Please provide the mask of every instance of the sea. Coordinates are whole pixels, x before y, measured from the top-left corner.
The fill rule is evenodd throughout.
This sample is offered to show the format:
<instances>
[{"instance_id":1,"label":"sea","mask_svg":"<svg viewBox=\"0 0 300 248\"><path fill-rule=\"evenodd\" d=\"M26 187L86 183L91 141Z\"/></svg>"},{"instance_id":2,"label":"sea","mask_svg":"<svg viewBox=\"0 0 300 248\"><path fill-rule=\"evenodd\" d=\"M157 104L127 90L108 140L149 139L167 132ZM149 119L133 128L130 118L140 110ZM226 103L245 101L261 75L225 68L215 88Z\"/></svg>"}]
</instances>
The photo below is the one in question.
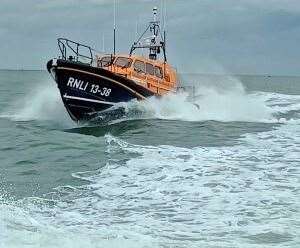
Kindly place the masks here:
<instances>
[{"instance_id":1,"label":"sea","mask_svg":"<svg viewBox=\"0 0 300 248\"><path fill-rule=\"evenodd\" d=\"M117 118L100 118L98 122L77 124L71 121L63 106L56 84L46 71L1 71L0 72L0 247L64 247L68 248L91 247L133 248L150 247L258 248L279 247L300 248L300 77L280 76L183 74L182 78L194 94L182 92L160 98L150 98L143 102L135 101L123 104L124 115Z\"/></svg>"}]
</instances>

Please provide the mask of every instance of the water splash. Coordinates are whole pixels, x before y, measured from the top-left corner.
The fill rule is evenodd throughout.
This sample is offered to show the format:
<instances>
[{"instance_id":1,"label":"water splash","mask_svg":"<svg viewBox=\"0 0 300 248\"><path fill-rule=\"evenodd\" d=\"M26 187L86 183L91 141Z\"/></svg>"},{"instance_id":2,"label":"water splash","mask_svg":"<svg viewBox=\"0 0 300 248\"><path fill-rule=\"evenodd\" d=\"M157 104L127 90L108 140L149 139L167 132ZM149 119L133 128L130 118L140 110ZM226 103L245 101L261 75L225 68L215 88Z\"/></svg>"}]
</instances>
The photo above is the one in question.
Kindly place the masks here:
<instances>
[{"instance_id":1,"label":"water splash","mask_svg":"<svg viewBox=\"0 0 300 248\"><path fill-rule=\"evenodd\" d=\"M221 85L204 85L196 87L195 94L195 99L190 99L191 97L185 92L167 95L161 98L153 97L141 102L134 101L127 104L126 106L127 112L138 110L143 113L143 117L148 118L153 118L190 121L199 121L212 120L226 122L235 121L258 122L272 122L276 121L272 114L272 109L265 103L265 98L260 95L255 93L247 94L241 83L232 78L226 81Z\"/></svg>"},{"instance_id":2,"label":"water splash","mask_svg":"<svg viewBox=\"0 0 300 248\"><path fill-rule=\"evenodd\" d=\"M59 91L53 82L42 82L35 86L31 87L31 91L26 95L15 103L6 113L1 114L1 117L9 118L15 121L29 121L34 120L53 121L62 124L70 125L72 123L64 107L59 94Z\"/></svg>"},{"instance_id":3,"label":"water splash","mask_svg":"<svg viewBox=\"0 0 300 248\"><path fill-rule=\"evenodd\" d=\"M98 120L103 123L119 122L124 120L137 119L161 119L172 120L195 121L202 121L211 120L225 122L239 121L250 122L262 122L266 123L273 122L285 122L284 118L276 117L277 113L290 110L288 105L285 110L282 107L272 103L272 99L276 96L263 92L247 93L244 88L241 82L233 77L220 77L219 81L206 80L196 87L194 92L196 97L193 100L188 93L184 92L166 95L160 98L154 97L149 98L144 101L138 101L134 100L126 103L120 103L114 107L114 116L108 111L105 113L100 113ZM37 86L26 96L14 105L14 107L7 113L2 114L1 117L9 118L17 121L44 120L58 123L69 126L74 125L67 113L60 98L59 92L55 85L51 81ZM124 109L124 112L118 112L118 108ZM298 109L299 105L295 104L292 107Z\"/></svg>"}]
</instances>

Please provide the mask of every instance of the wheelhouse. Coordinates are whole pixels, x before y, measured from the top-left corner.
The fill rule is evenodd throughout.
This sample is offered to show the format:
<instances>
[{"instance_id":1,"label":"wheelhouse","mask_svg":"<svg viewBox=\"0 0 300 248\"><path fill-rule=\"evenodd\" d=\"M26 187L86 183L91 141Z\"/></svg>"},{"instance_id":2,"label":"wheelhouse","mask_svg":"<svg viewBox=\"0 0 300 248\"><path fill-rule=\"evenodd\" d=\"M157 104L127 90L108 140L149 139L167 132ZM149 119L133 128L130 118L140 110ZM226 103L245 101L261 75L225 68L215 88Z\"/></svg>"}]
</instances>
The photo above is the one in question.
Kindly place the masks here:
<instances>
[{"instance_id":1,"label":"wheelhouse","mask_svg":"<svg viewBox=\"0 0 300 248\"><path fill-rule=\"evenodd\" d=\"M155 60L147 59L143 57L139 56L131 55L132 56L124 55L105 55L103 56L96 56L96 66L110 71L117 74L125 77L132 80L141 85L148 88L152 91L156 93L161 94L174 91L174 89L177 84L176 71L168 64L164 62Z\"/></svg>"}]
</instances>

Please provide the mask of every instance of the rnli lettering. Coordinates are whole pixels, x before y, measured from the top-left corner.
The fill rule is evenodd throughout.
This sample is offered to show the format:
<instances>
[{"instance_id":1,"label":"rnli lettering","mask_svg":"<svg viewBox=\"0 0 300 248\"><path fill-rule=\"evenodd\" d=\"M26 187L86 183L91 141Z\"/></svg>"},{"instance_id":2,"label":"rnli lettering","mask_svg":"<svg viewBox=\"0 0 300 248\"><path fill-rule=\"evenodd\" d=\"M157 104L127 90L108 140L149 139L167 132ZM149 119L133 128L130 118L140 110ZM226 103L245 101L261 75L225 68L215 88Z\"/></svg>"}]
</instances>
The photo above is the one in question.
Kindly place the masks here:
<instances>
[{"instance_id":1,"label":"rnli lettering","mask_svg":"<svg viewBox=\"0 0 300 248\"><path fill-rule=\"evenodd\" d=\"M69 77L69 79L67 85L67 86L81 90L85 91L87 88L89 84L88 82L84 82L84 81L77 79L72 78L74 77Z\"/></svg>"},{"instance_id":2,"label":"rnli lettering","mask_svg":"<svg viewBox=\"0 0 300 248\"><path fill-rule=\"evenodd\" d=\"M68 87L75 88L80 90L89 92L94 94L98 94L102 96L108 97L111 93L112 90L110 88L104 87L100 87L99 85L93 84L88 83L90 82L85 82L82 80L76 79L72 77L69 77L67 85Z\"/></svg>"},{"instance_id":3,"label":"rnli lettering","mask_svg":"<svg viewBox=\"0 0 300 248\"><path fill-rule=\"evenodd\" d=\"M73 87L72 84L73 84L75 79L72 77L70 77L68 81L67 86Z\"/></svg>"}]
</instances>

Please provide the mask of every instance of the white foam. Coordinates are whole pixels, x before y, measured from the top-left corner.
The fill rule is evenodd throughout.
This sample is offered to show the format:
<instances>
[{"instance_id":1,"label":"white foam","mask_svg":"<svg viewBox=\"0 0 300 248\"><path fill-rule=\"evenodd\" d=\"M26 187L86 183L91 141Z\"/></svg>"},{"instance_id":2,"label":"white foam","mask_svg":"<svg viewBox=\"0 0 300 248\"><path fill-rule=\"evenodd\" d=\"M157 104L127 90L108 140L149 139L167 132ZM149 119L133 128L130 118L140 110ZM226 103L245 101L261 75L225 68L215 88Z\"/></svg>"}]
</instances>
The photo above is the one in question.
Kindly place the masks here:
<instances>
[{"instance_id":1,"label":"white foam","mask_svg":"<svg viewBox=\"0 0 300 248\"><path fill-rule=\"evenodd\" d=\"M282 123L286 122L284 116L279 120L275 116L279 113L286 113L290 111L296 111L300 109L299 101L300 96L285 95L276 93L258 92L246 93L241 83L236 79L232 77L225 77L222 82L215 83L213 82L196 86L196 92L197 98L192 101L187 93L170 94L160 98L154 97L149 98L144 101L132 101L128 103L120 103L119 106L125 108L127 112L126 119L153 118L172 120L195 121L201 121L212 120L224 122L238 121L253 122L278 122ZM59 94L59 91L54 83L51 81L45 82L39 84L22 99L18 99L13 108L6 113L2 113L0 117L4 118L8 118L19 121L38 120L48 120L66 124L73 125L64 107ZM135 115L138 110L139 114Z\"/></svg>"},{"instance_id":2,"label":"white foam","mask_svg":"<svg viewBox=\"0 0 300 248\"><path fill-rule=\"evenodd\" d=\"M26 244L32 247L147 247L175 246L182 247L216 247L222 243L221 247L232 247L236 244L245 247L251 247L246 237L263 233L274 233L273 238L284 236L291 237L295 242L299 241L295 220L299 203L296 189L299 188L299 144L300 132L299 125L284 124L268 132L247 134L239 139L237 144L233 146L183 148L171 146L152 146L131 144L114 136L105 135L108 161L105 167L95 171L89 171L74 174L75 178L85 179L90 184L79 187L57 187L58 194L64 196L51 204L34 203L29 199L18 204L21 208L8 205L1 206L0 222L4 230L0 235L5 247L17 247ZM129 159L116 159L120 153L130 155ZM256 244L256 247L269 247L266 243ZM287 241L285 245L289 246L293 242Z\"/></svg>"},{"instance_id":3,"label":"white foam","mask_svg":"<svg viewBox=\"0 0 300 248\"><path fill-rule=\"evenodd\" d=\"M52 81L45 81L38 84L30 88L26 95L18 99L14 103L10 104L13 106L5 113L1 113L1 118L7 118L11 119L15 121L19 121L42 120L47 121L47 120L65 124L70 125L72 124L68 115L65 109L60 96L59 91L56 86Z\"/></svg>"},{"instance_id":4,"label":"white foam","mask_svg":"<svg viewBox=\"0 0 300 248\"><path fill-rule=\"evenodd\" d=\"M79 213L75 211L60 212L55 210L56 208L51 209L42 205L39 207L34 205L30 202L27 204L21 202L3 204L0 200L0 247L6 248L23 247L64 247L68 248L91 247L111 247L115 248L128 247L151 247L152 240L146 237L142 239L142 237L136 238L130 238L132 235L130 231L126 231L119 235L117 230L113 230L107 227L94 227L82 225L77 226L75 225L85 221L83 216Z\"/></svg>"},{"instance_id":5,"label":"white foam","mask_svg":"<svg viewBox=\"0 0 300 248\"><path fill-rule=\"evenodd\" d=\"M277 121L272 115L272 109L267 105L266 100L263 96L255 94L247 94L239 81L233 78L227 78L227 81L224 81L222 85L214 86L198 86L196 89L196 96L200 96L195 100L191 101L187 93L182 93L166 95L161 98L152 97L144 101L139 102L135 101L128 104L127 107L128 111L137 109L145 113L144 117L175 120L194 121L214 120L223 122L234 121L259 122L272 122Z\"/></svg>"},{"instance_id":6,"label":"white foam","mask_svg":"<svg viewBox=\"0 0 300 248\"><path fill-rule=\"evenodd\" d=\"M36 200L28 199L16 203L4 203L0 194L0 247L61 247L159 247L163 246L194 247L233 247L237 245L244 247L271 247L270 243L253 244L253 240L247 241L247 237L271 233L272 242L282 242L281 237L289 237L281 244L292 247L299 239L297 217L299 206L299 161L300 133L299 118L286 120L283 116L276 128L266 132L246 134L235 142L233 146L183 148L172 146L152 146L131 144L111 135L105 135L108 161L100 170L74 173L74 177L85 180L89 183L80 187L56 187L60 199L50 204L40 203ZM272 117L270 113L287 113L291 111L298 111L299 96L293 96L259 92L247 94L237 85L229 90L205 87L200 90L206 94L196 103L200 104L200 110L188 101L186 95L170 95L160 99L152 98L144 102L132 102L126 107L144 111L151 118L179 119L195 121L219 117L221 121L235 120L264 121ZM201 113L203 103L208 107Z\"/></svg>"}]
</instances>

